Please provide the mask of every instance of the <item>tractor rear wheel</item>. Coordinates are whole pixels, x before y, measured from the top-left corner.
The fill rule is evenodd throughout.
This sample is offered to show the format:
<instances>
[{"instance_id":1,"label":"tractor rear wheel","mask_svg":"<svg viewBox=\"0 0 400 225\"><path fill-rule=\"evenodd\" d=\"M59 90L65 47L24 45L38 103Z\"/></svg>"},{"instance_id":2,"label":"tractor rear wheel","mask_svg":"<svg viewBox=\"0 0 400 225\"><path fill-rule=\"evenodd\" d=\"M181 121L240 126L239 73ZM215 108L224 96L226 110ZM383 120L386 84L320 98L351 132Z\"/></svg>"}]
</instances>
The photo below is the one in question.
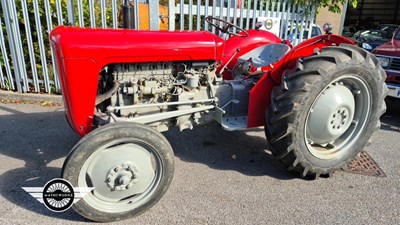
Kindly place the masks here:
<instances>
[{"instance_id":1,"label":"tractor rear wheel","mask_svg":"<svg viewBox=\"0 0 400 225\"><path fill-rule=\"evenodd\" d=\"M384 99L388 90L384 82L386 75L379 62L372 54L352 45L341 45L324 48L310 57L299 59L295 68L284 73L281 85L273 88L271 103L267 110L265 132L272 152L287 168L303 176L313 176L318 177L322 174L330 174L335 170L345 167L349 161L357 155L369 141L374 131L380 128L379 118L386 110Z\"/></svg>"},{"instance_id":2,"label":"tractor rear wheel","mask_svg":"<svg viewBox=\"0 0 400 225\"><path fill-rule=\"evenodd\" d=\"M77 143L68 156L63 166L63 178L67 180L75 187L94 188L91 192L72 206L76 212L89 219L101 222L108 222L131 218L145 211L155 204L166 192L172 180L174 169L174 157L172 149L168 141L162 134L147 126L133 123L115 123L103 126L88 134Z\"/></svg>"}]
</instances>

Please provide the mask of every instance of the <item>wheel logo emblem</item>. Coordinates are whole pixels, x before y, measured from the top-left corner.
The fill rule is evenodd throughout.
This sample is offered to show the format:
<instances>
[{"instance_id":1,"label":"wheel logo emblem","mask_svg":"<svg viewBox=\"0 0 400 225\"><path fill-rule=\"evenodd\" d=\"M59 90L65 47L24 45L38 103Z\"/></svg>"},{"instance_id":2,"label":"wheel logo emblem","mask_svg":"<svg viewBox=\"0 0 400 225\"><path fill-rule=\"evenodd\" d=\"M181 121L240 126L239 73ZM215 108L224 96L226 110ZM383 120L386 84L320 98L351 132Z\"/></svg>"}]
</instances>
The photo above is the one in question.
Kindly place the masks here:
<instances>
[{"instance_id":1,"label":"wheel logo emblem","mask_svg":"<svg viewBox=\"0 0 400 225\"><path fill-rule=\"evenodd\" d=\"M47 208L53 211L60 212L64 211L70 208L72 205L74 201L74 197L75 197L73 186L67 181L63 179L53 179L46 184L43 189L43 201L44 203Z\"/></svg>"}]
</instances>

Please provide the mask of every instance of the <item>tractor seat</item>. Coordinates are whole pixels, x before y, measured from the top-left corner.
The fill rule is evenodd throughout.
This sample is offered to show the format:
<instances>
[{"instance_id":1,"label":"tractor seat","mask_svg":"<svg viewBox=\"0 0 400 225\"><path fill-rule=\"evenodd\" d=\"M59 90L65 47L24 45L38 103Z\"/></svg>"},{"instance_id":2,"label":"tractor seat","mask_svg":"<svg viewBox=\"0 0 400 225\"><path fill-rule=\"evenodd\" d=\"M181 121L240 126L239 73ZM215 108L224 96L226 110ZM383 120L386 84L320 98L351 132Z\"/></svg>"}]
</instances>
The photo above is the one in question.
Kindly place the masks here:
<instances>
[{"instance_id":1,"label":"tractor seat","mask_svg":"<svg viewBox=\"0 0 400 225\"><path fill-rule=\"evenodd\" d=\"M278 43L280 44L269 44L258 47L255 49L243 55L238 58L238 62L241 63L249 60L250 58L254 67L258 68L270 65L271 64L280 60L290 49L289 45Z\"/></svg>"}]
</instances>

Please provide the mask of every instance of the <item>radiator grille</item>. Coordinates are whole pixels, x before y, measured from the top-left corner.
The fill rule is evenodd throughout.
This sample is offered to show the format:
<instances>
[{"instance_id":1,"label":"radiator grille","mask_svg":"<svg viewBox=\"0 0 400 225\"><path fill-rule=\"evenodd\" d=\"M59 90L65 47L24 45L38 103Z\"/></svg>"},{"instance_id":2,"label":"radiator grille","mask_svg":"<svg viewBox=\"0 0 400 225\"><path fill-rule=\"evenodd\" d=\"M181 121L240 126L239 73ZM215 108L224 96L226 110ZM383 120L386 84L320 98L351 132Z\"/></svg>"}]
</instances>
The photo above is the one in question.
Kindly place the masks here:
<instances>
[{"instance_id":1,"label":"radiator grille","mask_svg":"<svg viewBox=\"0 0 400 225\"><path fill-rule=\"evenodd\" d=\"M392 60L389 67L390 70L400 70L400 58L392 58Z\"/></svg>"}]
</instances>

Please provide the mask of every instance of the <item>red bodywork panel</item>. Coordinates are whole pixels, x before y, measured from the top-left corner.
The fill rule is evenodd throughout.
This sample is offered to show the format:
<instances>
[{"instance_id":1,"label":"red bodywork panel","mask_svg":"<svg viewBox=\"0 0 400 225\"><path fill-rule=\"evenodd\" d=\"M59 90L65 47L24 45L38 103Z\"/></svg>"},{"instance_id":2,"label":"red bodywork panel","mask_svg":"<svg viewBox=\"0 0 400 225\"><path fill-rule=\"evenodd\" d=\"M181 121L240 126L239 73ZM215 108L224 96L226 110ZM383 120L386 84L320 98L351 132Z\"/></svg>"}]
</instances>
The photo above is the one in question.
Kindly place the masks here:
<instances>
[{"instance_id":1,"label":"red bodywork panel","mask_svg":"<svg viewBox=\"0 0 400 225\"><path fill-rule=\"evenodd\" d=\"M227 68L233 68L237 63L237 59L241 56L258 47L267 44L282 43L281 39L269 32L264 30L247 30L249 37L243 38L244 37L233 36L227 40L224 48L223 57L221 61L221 65L227 64ZM229 80L233 79L232 74L227 71L223 71L223 76L225 80ZM218 74L223 66L220 66L216 72ZM232 56L236 53L236 54L233 58ZM239 33L242 35L244 33Z\"/></svg>"},{"instance_id":2,"label":"red bodywork panel","mask_svg":"<svg viewBox=\"0 0 400 225\"><path fill-rule=\"evenodd\" d=\"M50 36L52 46L57 56L57 61L66 109L67 120L80 136L84 136L91 131L92 127L99 72L107 65L115 63L152 62L175 61L218 61L222 65L217 69L217 73L227 63L227 68L232 69L237 62L237 58L259 46L271 43L283 43L280 39L271 33L266 31L247 30L249 37L232 37L225 42L217 36L209 32L177 31L172 32L162 31L146 31L78 28L61 26L53 30ZM273 70L269 67L265 68L265 73L250 92L248 116L248 127L264 126L265 122L265 111L270 102L271 89L280 83L281 76L286 68L293 68L298 58L312 55L315 48L321 49L322 47L344 43L355 44L351 41L338 35L321 35L308 40L298 45L294 48L279 61L273 65ZM233 78L230 74L224 72L224 78L228 80ZM233 57L237 49L241 50Z\"/></svg>"},{"instance_id":3,"label":"red bodywork panel","mask_svg":"<svg viewBox=\"0 0 400 225\"><path fill-rule=\"evenodd\" d=\"M379 55L384 55L389 56L400 57L400 39L393 39L381 45L373 50L373 53Z\"/></svg>"},{"instance_id":4,"label":"red bodywork panel","mask_svg":"<svg viewBox=\"0 0 400 225\"><path fill-rule=\"evenodd\" d=\"M57 56L58 69L60 76L66 110L67 119L73 128L82 136L91 131L92 126L97 89L98 77L101 69L107 65L113 63L144 62L181 61L201 60L208 61L214 61L222 58L222 54L224 42L220 37L208 32L181 32L177 31L173 32L151 31L120 30L108 29L92 29L60 26L54 29L51 33L50 37L53 49L55 49Z\"/></svg>"},{"instance_id":5,"label":"red bodywork panel","mask_svg":"<svg viewBox=\"0 0 400 225\"><path fill-rule=\"evenodd\" d=\"M281 79L283 72L287 69L292 69L295 65L298 58L312 55L316 49L321 49L326 46L339 45L345 43L355 45L352 41L344 37L330 34L331 35L321 35L307 40L292 48L283 58L273 65L273 69L267 72L255 85L250 92L250 95L248 111L248 128L256 127L265 125L265 114L267 106L270 105L272 88L281 83Z\"/></svg>"}]
</instances>

